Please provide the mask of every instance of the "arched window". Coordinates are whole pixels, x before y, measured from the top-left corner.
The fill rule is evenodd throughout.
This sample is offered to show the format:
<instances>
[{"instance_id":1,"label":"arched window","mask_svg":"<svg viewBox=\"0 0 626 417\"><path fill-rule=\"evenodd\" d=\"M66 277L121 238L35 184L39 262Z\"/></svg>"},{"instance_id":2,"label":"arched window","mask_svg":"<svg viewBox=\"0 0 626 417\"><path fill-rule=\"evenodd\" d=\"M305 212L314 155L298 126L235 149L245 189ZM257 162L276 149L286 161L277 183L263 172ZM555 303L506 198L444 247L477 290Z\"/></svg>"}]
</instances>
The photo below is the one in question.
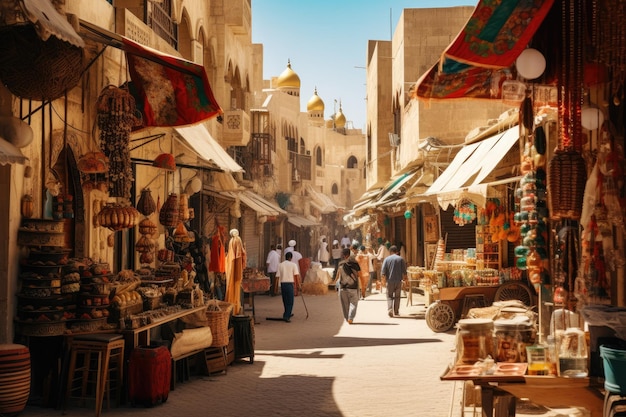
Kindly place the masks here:
<instances>
[{"instance_id":1,"label":"arched window","mask_svg":"<svg viewBox=\"0 0 626 417\"><path fill-rule=\"evenodd\" d=\"M305 154L306 152L305 142L303 138L300 138L300 149L299 153L301 154Z\"/></svg>"},{"instance_id":2,"label":"arched window","mask_svg":"<svg viewBox=\"0 0 626 417\"><path fill-rule=\"evenodd\" d=\"M322 165L322 151L320 147L317 147L315 157L316 155L316 165L321 167Z\"/></svg>"},{"instance_id":3,"label":"arched window","mask_svg":"<svg viewBox=\"0 0 626 417\"><path fill-rule=\"evenodd\" d=\"M334 184L333 182L331 190L332 195L337 195L338 193L338 186L335 182Z\"/></svg>"},{"instance_id":4,"label":"arched window","mask_svg":"<svg viewBox=\"0 0 626 417\"><path fill-rule=\"evenodd\" d=\"M358 162L356 157L354 156L350 156L347 161L347 165L346 163L347 168L357 168L358 166Z\"/></svg>"}]
</instances>

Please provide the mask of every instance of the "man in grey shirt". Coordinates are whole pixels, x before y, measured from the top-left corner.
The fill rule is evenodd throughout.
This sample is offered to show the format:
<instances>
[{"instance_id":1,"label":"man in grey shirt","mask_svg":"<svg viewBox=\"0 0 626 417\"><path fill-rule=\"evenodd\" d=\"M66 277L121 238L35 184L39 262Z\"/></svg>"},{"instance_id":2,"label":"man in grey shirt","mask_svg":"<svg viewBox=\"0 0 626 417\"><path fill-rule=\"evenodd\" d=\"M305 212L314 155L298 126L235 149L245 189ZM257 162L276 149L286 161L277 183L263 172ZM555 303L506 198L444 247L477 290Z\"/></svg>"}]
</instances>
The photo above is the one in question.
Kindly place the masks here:
<instances>
[{"instance_id":1,"label":"man in grey shirt","mask_svg":"<svg viewBox=\"0 0 626 417\"><path fill-rule=\"evenodd\" d=\"M397 246L393 245L389 249L390 255L384 259L381 271L381 276L387 281L387 305L389 318L390 317L398 316L401 296L402 284L407 278L407 266L405 261L402 257L398 255L398 250Z\"/></svg>"}]
</instances>

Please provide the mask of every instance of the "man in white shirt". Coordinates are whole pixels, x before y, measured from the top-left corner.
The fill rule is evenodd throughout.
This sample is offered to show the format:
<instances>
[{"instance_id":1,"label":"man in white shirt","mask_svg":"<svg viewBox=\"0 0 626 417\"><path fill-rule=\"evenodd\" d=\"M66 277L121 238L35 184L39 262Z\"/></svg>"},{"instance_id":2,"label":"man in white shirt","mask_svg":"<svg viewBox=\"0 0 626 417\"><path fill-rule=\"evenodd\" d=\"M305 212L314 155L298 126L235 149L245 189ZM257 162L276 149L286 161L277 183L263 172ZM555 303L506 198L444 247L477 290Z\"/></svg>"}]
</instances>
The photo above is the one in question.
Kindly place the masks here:
<instances>
[{"instance_id":1,"label":"man in white shirt","mask_svg":"<svg viewBox=\"0 0 626 417\"><path fill-rule=\"evenodd\" d=\"M341 248L350 248L352 242L351 241L347 234L345 234L341 239L341 240L340 244Z\"/></svg>"},{"instance_id":2,"label":"man in white shirt","mask_svg":"<svg viewBox=\"0 0 626 417\"><path fill-rule=\"evenodd\" d=\"M299 279L299 270L297 265L292 261L293 253L288 251L285 255L285 260L279 264L276 276L279 278L281 289L283 303L284 307L283 320L289 323L292 316L292 312L294 303L294 287Z\"/></svg>"},{"instance_id":3,"label":"man in white shirt","mask_svg":"<svg viewBox=\"0 0 626 417\"><path fill-rule=\"evenodd\" d=\"M280 254L273 244L271 245L271 249L267 256L266 263L266 271L270 279L270 288L268 292L271 297L277 294L278 287L276 279L276 273L278 269L280 262Z\"/></svg>"}]
</instances>

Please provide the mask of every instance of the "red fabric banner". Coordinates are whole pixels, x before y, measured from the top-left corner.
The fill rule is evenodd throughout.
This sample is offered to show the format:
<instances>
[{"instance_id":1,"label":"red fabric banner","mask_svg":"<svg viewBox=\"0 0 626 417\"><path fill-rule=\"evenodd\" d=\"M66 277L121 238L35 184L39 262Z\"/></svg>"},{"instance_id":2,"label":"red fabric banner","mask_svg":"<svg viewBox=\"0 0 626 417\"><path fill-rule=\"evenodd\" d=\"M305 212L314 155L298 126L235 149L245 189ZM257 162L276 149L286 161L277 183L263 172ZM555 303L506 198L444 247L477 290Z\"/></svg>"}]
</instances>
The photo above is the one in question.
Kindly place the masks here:
<instances>
[{"instance_id":1,"label":"red fabric banner","mask_svg":"<svg viewBox=\"0 0 626 417\"><path fill-rule=\"evenodd\" d=\"M468 22L453 42L444 53L445 57L460 62L482 67L503 68L511 66L519 55L527 46L553 5L554 0L480 0Z\"/></svg>"},{"instance_id":2,"label":"red fabric banner","mask_svg":"<svg viewBox=\"0 0 626 417\"><path fill-rule=\"evenodd\" d=\"M217 116L222 110L213 95L204 67L193 62L163 53L136 43L123 37L123 49L126 53L132 83L128 88L135 98L137 106L143 117L142 127L155 126L178 126L196 123Z\"/></svg>"}]
</instances>

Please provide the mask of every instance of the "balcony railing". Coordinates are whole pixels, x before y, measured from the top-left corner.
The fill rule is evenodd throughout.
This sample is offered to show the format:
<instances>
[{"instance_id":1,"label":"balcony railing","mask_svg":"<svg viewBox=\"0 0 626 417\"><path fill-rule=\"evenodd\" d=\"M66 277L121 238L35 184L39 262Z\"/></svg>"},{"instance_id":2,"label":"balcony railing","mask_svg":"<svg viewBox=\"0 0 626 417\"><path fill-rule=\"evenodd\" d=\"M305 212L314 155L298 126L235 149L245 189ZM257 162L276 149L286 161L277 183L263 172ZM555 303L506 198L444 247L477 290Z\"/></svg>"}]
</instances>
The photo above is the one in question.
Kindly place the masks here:
<instances>
[{"instance_id":1,"label":"balcony railing","mask_svg":"<svg viewBox=\"0 0 626 417\"><path fill-rule=\"evenodd\" d=\"M223 122L223 145L227 147L232 146L246 146L250 140L250 116L243 110L238 109L236 110L228 110L224 111Z\"/></svg>"},{"instance_id":2,"label":"balcony railing","mask_svg":"<svg viewBox=\"0 0 626 417\"><path fill-rule=\"evenodd\" d=\"M289 152L290 158L294 172L293 173L292 178L294 182L298 182L302 180L311 180L311 155L306 155L300 154L293 152Z\"/></svg>"}]
</instances>

